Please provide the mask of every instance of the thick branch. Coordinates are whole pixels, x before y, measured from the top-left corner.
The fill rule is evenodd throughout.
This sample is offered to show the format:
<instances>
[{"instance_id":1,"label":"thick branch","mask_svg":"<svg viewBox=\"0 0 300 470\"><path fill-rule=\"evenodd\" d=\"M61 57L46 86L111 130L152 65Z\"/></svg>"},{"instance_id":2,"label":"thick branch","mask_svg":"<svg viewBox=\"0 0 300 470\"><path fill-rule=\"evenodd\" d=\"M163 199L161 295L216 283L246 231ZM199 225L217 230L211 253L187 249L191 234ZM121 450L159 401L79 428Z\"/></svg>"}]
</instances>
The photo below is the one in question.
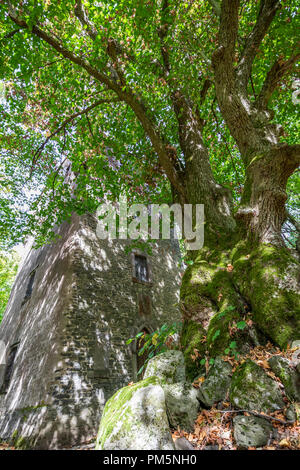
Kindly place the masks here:
<instances>
[{"instance_id":1,"label":"thick branch","mask_svg":"<svg viewBox=\"0 0 300 470\"><path fill-rule=\"evenodd\" d=\"M224 65L226 65L228 71L233 71L233 64L235 56L235 47L237 39L238 29L238 15L240 0L222 0L219 36L219 42L220 46L219 50L215 53L220 59Z\"/></svg>"},{"instance_id":2,"label":"thick branch","mask_svg":"<svg viewBox=\"0 0 300 470\"><path fill-rule=\"evenodd\" d=\"M300 164L300 144L289 145L287 144L281 144L276 147L275 153L278 152L278 154L282 154L284 157L285 163L289 170L291 175L299 166Z\"/></svg>"},{"instance_id":3,"label":"thick branch","mask_svg":"<svg viewBox=\"0 0 300 470\"><path fill-rule=\"evenodd\" d=\"M287 210L286 211L288 220L290 221L295 228L300 235L300 224L291 213Z\"/></svg>"},{"instance_id":4,"label":"thick branch","mask_svg":"<svg viewBox=\"0 0 300 470\"><path fill-rule=\"evenodd\" d=\"M221 15L221 8L219 2L216 0L208 0L208 1L212 7L213 10L216 15L216 16L220 17Z\"/></svg>"},{"instance_id":5,"label":"thick branch","mask_svg":"<svg viewBox=\"0 0 300 470\"><path fill-rule=\"evenodd\" d=\"M86 13L82 4L81 0L77 0L76 2L75 9L75 15L79 20L87 33L93 40L95 39L98 33L96 28L93 24L89 19Z\"/></svg>"},{"instance_id":6,"label":"thick branch","mask_svg":"<svg viewBox=\"0 0 300 470\"><path fill-rule=\"evenodd\" d=\"M33 25L31 29L32 33L39 37L47 43L58 52L73 63L80 66L90 75L116 93L119 99L124 101L131 107L142 126L146 134L149 138L158 156L160 163L164 169L171 183L180 195L183 202L185 196L185 191L181 179L174 166L174 162L169 157L166 144L160 135L159 131L148 115L147 109L140 99L126 85L126 89L93 66L84 58L78 56L63 46L62 42L43 30L38 25ZM11 19L20 27L30 29L25 20L19 18L14 10L10 9L9 14Z\"/></svg>"},{"instance_id":7,"label":"thick branch","mask_svg":"<svg viewBox=\"0 0 300 470\"><path fill-rule=\"evenodd\" d=\"M237 75L243 88L246 88L250 77L251 76L252 66L260 45L266 34L275 16L277 11L280 7L280 1L276 0L261 0L260 6L256 22L246 42L246 44L239 63Z\"/></svg>"},{"instance_id":8,"label":"thick branch","mask_svg":"<svg viewBox=\"0 0 300 470\"><path fill-rule=\"evenodd\" d=\"M118 85L111 80L106 75L95 68L86 60L83 58L78 56L71 51L65 48L61 42L46 32L36 25L33 25L31 30L33 34L39 37L47 43L64 57L68 59L73 63L80 66L88 72L88 74L92 76L102 83L106 85L116 93L119 89ZM18 17L16 13L11 9L9 13L11 19L18 25L23 28L29 29L29 27L25 20Z\"/></svg>"},{"instance_id":9,"label":"thick branch","mask_svg":"<svg viewBox=\"0 0 300 470\"><path fill-rule=\"evenodd\" d=\"M250 104L245 97L242 97L237 86L234 65L236 50L236 45L238 30L238 24L239 0L223 0L222 3L221 17L219 31L219 46L212 56L212 60L215 76L215 89L220 109L232 135L237 143L244 161L247 165L248 156L246 154L248 148L255 148L257 141L257 134L250 117Z\"/></svg>"},{"instance_id":10,"label":"thick branch","mask_svg":"<svg viewBox=\"0 0 300 470\"><path fill-rule=\"evenodd\" d=\"M20 31L21 31L22 28L18 28L10 32L5 35L0 39L0 43L4 41L5 39L9 39L14 36L14 35Z\"/></svg>"},{"instance_id":11,"label":"thick branch","mask_svg":"<svg viewBox=\"0 0 300 470\"><path fill-rule=\"evenodd\" d=\"M160 38L161 48L161 52L163 60L164 67L167 74L169 74L170 70L169 49L166 42L165 41L166 36L168 35L169 25L167 21L165 21L168 10L169 5L169 1L167 0L163 0L162 4L161 13L161 26L158 31L158 34Z\"/></svg>"},{"instance_id":12,"label":"thick branch","mask_svg":"<svg viewBox=\"0 0 300 470\"><path fill-rule=\"evenodd\" d=\"M297 61L300 57L300 53L294 55L287 60L278 59L273 65L267 75L259 95L257 99L256 104L260 109L267 107L268 103L271 98L273 93L283 77L290 72Z\"/></svg>"}]
</instances>

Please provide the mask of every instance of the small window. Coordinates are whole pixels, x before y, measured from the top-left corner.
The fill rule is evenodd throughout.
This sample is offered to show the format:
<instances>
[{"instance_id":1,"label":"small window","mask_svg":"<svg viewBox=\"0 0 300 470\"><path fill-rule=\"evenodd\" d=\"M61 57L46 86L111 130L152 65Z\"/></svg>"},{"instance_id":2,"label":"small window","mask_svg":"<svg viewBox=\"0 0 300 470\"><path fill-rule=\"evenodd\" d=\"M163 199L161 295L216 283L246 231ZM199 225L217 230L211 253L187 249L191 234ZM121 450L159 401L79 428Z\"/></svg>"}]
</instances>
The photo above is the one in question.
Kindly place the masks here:
<instances>
[{"instance_id":1,"label":"small window","mask_svg":"<svg viewBox=\"0 0 300 470\"><path fill-rule=\"evenodd\" d=\"M144 282L148 282L149 280L149 271L148 266L147 259L145 256L139 255L135 255L134 261L135 263L135 277L140 281Z\"/></svg>"},{"instance_id":2,"label":"small window","mask_svg":"<svg viewBox=\"0 0 300 470\"><path fill-rule=\"evenodd\" d=\"M19 343L12 346L9 353L7 363L4 374L3 382L0 390L0 394L4 394L7 392L13 371L14 364L17 351L19 344Z\"/></svg>"},{"instance_id":3,"label":"small window","mask_svg":"<svg viewBox=\"0 0 300 470\"><path fill-rule=\"evenodd\" d=\"M32 294L34 281L36 272L36 270L32 271L34 272L31 272L27 286L24 300L26 300L30 298Z\"/></svg>"}]
</instances>

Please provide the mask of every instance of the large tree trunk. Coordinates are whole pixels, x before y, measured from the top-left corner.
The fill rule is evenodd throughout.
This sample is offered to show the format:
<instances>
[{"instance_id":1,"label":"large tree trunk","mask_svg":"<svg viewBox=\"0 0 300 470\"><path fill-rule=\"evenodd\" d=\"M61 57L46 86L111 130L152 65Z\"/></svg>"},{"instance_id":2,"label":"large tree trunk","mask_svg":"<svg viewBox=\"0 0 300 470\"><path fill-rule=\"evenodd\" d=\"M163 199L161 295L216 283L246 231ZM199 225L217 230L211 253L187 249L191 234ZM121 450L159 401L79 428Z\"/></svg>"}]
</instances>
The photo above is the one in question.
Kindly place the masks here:
<instances>
[{"instance_id":1,"label":"large tree trunk","mask_svg":"<svg viewBox=\"0 0 300 470\"><path fill-rule=\"evenodd\" d=\"M183 346L190 357L195 355L194 349L191 350L190 344L199 351L198 361L208 356L214 358L219 355L237 352L244 353L251 347L270 341L283 349L293 340L300 338L300 322L299 281L300 265L296 254L285 248L249 239L236 232L229 241L225 237L224 242L214 247L204 246L200 251L191 253L193 264L189 265L184 274L181 289L181 305L184 318ZM240 321L247 322L244 329L240 330L236 326ZM192 364L191 358L187 357L187 364ZM189 326L198 325L195 331ZM236 342L236 347L229 346Z\"/></svg>"},{"instance_id":2,"label":"large tree trunk","mask_svg":"<svg viewBox=\"0 0 300 470\"><path fill-rule=\"evenodd\" d=\"M214 210L211 217L207 213L205 229L206 243L200 252L190 254L193 261L184 274L181 292L182 309L186 320L182 336L183 349L195 358L195 347L201 356L215 357L230 352L244 352L247 348L268 340L283 348L294 339L300 339L299 282L300 265L297 255L285 247L282 237L282 226L286 218L286 186L288 178L299 165L299 146L290 146L280 143L281 128L272 124L270 111L251 101L247 94L247 85L255 55L252 42L260 41L276 10L276 2L268 1L263 13L263 24L257 27L246 46L238 70L234 66L238 28L239 0L223 0L222 5L219 38L220 46L212 57L215 76L215 88L219 106L228 127L239 148L245 167L246 179L240 207L235 216L236 225L219 224ZM187 183L199 188L201 184L201 176L195 185L197 170L193 168L191 182L187 174ZM218 222L219 241L210 238ZM209 208L217 204L210 193L206 191L206 199L210 198ZM235 326L242 321L239 325L246 328L240 329ZM232 220L232 212L226 220ZM201 197L200 188L196 197ZM191 361L186 356L187 362L191 365ZM191 366L191 374L196 371Z\"/></svg>"},{"instance_id":3,"label":"large tree trunk","mask_svg":"<svg viewBox=\"0 0 300 470\"><path fill-rule=\"evenodd\" d=\"M186 182L188 202L205 204L205 237L204 246L200 251L190 252L190 258L193 264L189 265L184 275L181 290L181 305L185 320L182 338L190 378L196 374L196 369L190 364L196 364L189 357L195 358L194 348L198 351L198 366L201 358L218 356L230 352L246 352L250 347L269 341L283 348L293 340L300 338L299 282L300 266L297 254L285 247L281 233L282 225L286 219L286 182L295 167L297 150L283 145L253 156L247 168L245 188L239 210L233 218L228 192L214 182L212 174L203 181L206 162L205 150L201 143L201 136L188 135L189 143L185 142L190 152L187 161L185 178ZM236 328L237 323L247 321L247 325L242 329ZM191 132L192 125L186 123L186 128ZM230 347L234 341L237 347Z\"/></svg>"}]
</instances>

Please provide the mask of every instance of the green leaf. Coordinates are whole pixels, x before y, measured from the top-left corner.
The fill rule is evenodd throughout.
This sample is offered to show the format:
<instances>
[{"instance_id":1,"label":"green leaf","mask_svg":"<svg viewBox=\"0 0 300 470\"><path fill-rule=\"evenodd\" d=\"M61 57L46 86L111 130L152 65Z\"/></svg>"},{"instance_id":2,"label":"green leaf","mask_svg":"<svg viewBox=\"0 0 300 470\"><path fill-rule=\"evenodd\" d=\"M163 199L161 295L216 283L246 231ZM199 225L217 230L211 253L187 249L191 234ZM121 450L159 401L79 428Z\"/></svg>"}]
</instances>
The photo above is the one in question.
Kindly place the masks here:
<instances>
[{"instance_id":1,"label":"green leaf","mask_svg":"<svg viewBox=\"0 0 300 470\"><path fill-rule=\"evenodd\" d=\"M243 330L247 325L246 321L241 321L237 323L237 328Z\"/></svg>"},{"instance_id":2,"label":"green leaf","mask_svg":"<svg viewBox=\"0 0 300 470\"><path fill-rule=\"evenodd\" d=\"M216 330L216 331L213 336L212 339L213 343L218 336L219 336L221 331L220 330Z\"/></svg>"}]
</instances>

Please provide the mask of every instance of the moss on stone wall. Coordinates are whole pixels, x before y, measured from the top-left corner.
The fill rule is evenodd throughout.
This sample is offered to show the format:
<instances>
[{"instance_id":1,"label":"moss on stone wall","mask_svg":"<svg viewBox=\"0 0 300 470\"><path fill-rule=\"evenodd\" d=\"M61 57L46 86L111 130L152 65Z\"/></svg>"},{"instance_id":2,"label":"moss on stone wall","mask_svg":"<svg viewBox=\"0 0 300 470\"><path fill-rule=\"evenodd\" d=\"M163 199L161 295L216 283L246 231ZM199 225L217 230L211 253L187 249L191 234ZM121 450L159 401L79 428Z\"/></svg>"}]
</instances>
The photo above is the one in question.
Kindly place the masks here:
<instances>
[{"instance_id":1,"label":"moss on stone wall","mask_svg":"<svg viewBox=\"0 0 300 470\"><path fill-rule=\"evenodd\" d=\"M10 443L15 449L20 450L28 450L32 448L33 446L33 440L28 438L26 438L20 435L16 429L12 434L12 435L9 441L10 441Z\"/></svg>"}]
</instances>

